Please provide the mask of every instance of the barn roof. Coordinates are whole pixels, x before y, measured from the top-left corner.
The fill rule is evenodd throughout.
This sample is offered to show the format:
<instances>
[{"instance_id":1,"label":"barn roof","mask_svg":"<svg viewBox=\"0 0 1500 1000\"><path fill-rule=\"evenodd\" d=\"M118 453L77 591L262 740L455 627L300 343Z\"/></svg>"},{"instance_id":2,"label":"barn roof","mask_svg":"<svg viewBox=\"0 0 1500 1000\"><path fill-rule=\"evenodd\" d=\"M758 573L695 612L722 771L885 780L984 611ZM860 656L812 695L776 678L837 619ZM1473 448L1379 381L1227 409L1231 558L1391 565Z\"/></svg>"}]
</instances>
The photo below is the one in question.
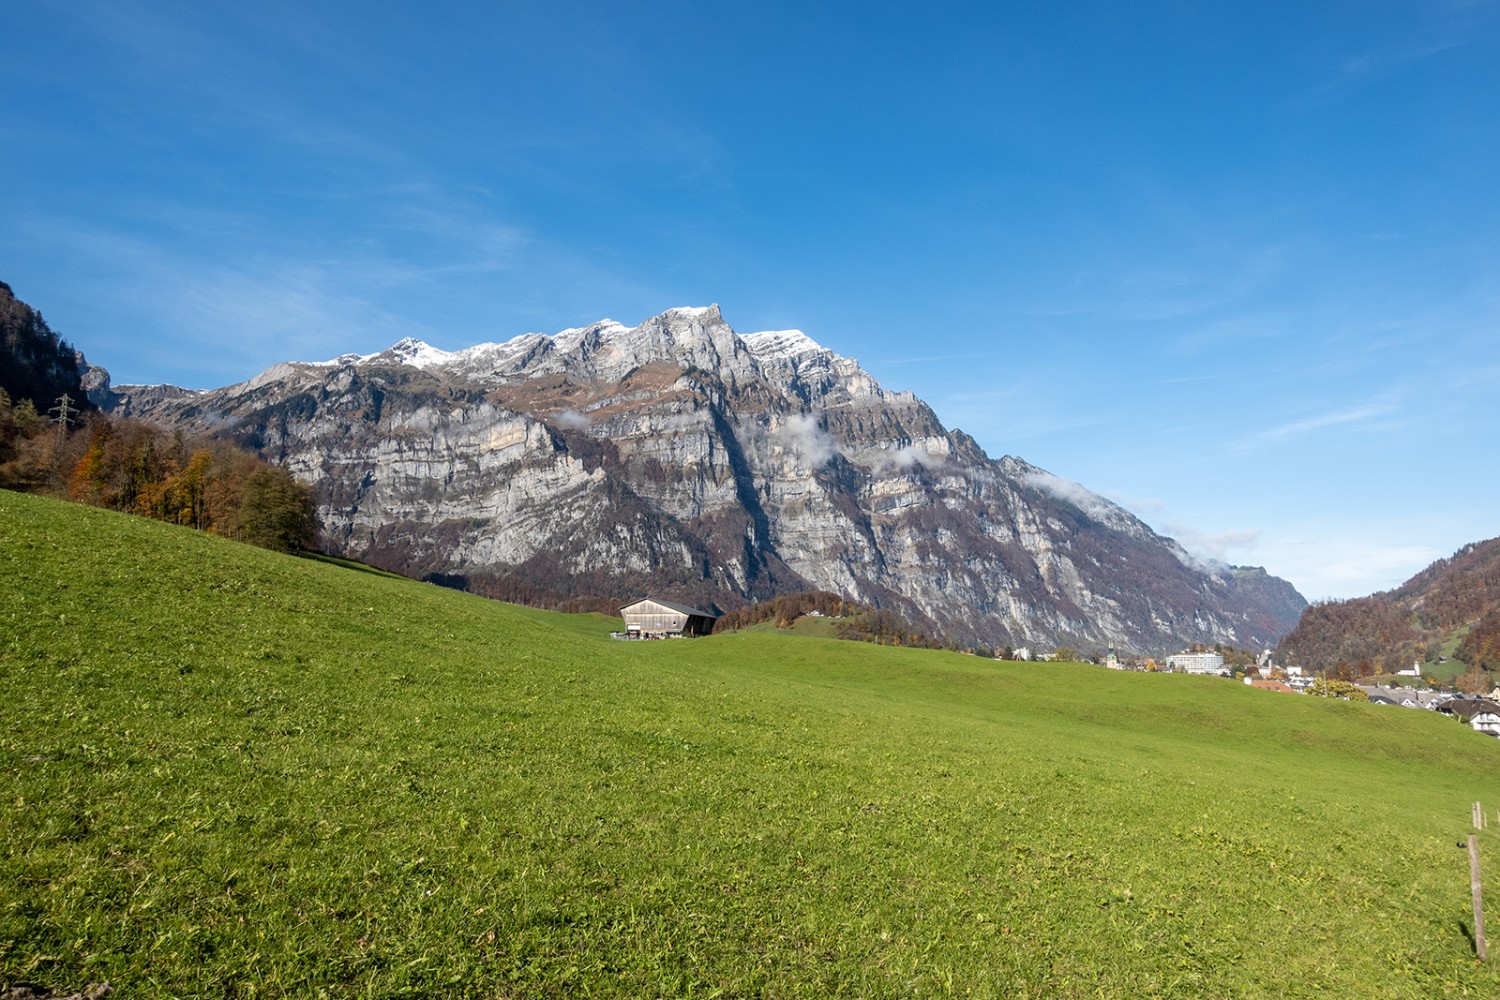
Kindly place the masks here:
<instances>
[{"instance_id":1,"label":"barn roof","mask_svg":"<svg viewBox=\"0 0 1500 1000\"><path fill-rule=\"evenodd\" d=\"M721 616L713 612L693 608L673 602L653 597L646 597L624 606L620 609L622 614L642 603L649 602L662 606L674 611L691 616L715 619Z\"/></svg>"}]
</instances>

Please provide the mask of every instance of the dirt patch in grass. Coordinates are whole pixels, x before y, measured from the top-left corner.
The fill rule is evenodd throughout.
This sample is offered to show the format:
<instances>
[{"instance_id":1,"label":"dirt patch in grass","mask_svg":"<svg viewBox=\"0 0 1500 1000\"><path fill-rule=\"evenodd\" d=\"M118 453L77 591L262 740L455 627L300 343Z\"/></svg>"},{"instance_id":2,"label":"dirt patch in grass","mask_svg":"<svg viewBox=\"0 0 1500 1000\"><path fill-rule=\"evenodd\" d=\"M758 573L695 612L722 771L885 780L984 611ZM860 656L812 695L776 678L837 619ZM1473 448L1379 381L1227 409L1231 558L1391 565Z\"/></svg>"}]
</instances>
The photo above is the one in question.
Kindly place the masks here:
<instances>
[{"instance_id":1,"label":"dirt patch in grass","mask_svg":"<svg viewBox=\"0 0 1500 1000\"><path fill-rule=\"evenodd\" d=\"M80 990L75 990L65 987L54 989L30 983L19 983L12 986L1 996L0 1000L102 1000L115 992L111 984L106 982L87 986Z\"/></svg>"}]
</instances>

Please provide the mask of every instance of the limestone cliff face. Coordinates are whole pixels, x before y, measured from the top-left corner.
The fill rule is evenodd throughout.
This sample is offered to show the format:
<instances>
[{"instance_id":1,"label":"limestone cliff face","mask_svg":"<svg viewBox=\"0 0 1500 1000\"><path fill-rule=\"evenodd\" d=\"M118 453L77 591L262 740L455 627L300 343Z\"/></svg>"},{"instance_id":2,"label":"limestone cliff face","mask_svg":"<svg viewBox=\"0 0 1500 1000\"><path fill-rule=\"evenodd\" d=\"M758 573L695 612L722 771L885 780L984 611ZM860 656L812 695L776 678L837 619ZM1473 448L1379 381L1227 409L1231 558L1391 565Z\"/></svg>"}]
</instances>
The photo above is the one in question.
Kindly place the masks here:
<instances>
[{"instance_id":1,"label":"limestone cliff face","mask_svg":"<svg viewBox=\"0 0 1500 1000\"><path fill-rule=\"evenodd\" d=\"M254 448L316 486L329 545L338 552L407 573L513 599L547 603L584 596L625 600L646 592L722 608L796 589L821 588L928 620L950 636L984 644L1105 646L1158 653L1197 640L1264 647L1292 628L1305 603L1288 584L1257 571L1199 567L1181 548L1106 499L1012 457L992 460L967 435L945 429L928 407L909 393L888 392L857 365L794 331L737 335L711 307L671 310L632 329L609 321L551 336L533 334L449 354L409 340L377 355L278 365L245 383L200 393L122 386L109 391L112 407L166 424L218 432Z\"/></svg>"}]
</instances>

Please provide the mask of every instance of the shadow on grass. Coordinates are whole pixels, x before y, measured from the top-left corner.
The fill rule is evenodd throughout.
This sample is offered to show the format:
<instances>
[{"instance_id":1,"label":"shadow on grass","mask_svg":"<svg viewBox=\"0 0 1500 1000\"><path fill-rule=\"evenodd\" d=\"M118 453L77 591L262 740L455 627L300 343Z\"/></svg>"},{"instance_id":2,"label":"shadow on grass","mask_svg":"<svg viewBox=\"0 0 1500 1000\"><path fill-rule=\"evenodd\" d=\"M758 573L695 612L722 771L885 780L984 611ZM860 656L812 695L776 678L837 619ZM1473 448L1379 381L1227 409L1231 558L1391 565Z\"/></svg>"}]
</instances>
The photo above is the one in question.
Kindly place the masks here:
<instances>
[{"instance_id":1,"label":"shadow on grass","mask_svg":"<svg viewBox=\"0 0 1500 1000\"><path fill-rule=\"evenodd\" d=\"M320 553L303 550L295 554L300 557L350 570L379 576L391 579L410 579L399 574L384 570L351 560Z\"/></svg>"},{"instance_id":2,"label":"shadow on grass","mask_svg":"<svg viewBox=\"0 0 1500 1000\"><path fill-rule=\"evenodd\" d=\"M1461 933L1468 941L1476 956L1478 955L1478 943L1471 924L1461 919L1455 921L1457 926Z\"/></svg>"}]
</instances>

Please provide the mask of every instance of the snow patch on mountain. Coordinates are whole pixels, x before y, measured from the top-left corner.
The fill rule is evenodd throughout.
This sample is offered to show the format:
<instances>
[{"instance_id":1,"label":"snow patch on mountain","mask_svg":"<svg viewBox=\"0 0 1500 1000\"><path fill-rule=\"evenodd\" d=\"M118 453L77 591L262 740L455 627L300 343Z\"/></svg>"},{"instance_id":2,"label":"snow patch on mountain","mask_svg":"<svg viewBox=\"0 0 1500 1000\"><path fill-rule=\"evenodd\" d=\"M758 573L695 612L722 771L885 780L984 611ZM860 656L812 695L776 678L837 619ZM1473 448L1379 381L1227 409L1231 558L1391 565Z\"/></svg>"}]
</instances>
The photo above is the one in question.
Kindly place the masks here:
<instances>
[{"instance_id":1,"label":"snow patch on mountain","mask_svg":"<svg viewBox=\"0 0 1500 1000\"><path fill-rule=\"evenodd\" d=\"M751 333L741 336L744 343L757 358L793 357L826 350L801 330L782 330Z\"/></svg>"}]
</instances>

